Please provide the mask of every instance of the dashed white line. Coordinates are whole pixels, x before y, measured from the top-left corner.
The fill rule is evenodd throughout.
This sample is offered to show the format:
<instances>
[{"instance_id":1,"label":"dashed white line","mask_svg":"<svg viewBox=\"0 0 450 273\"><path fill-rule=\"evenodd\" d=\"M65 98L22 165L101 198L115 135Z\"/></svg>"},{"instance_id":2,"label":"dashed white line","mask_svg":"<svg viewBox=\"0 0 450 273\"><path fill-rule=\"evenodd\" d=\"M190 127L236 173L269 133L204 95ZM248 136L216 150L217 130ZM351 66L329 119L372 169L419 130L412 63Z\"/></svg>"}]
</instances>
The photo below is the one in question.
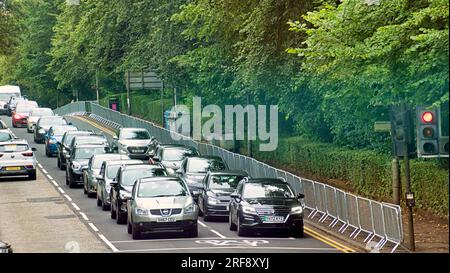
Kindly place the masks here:
<instances>
[{"instance_id":1,"label":"dashed white line","mask_svg":"<svg viewBox=\"0 0 450 273\"><path fill-rule=\"evenodd\" d=\"M199 224L203 227L209 227L207 225L200 221L198 221L198 225Z\"/></svg>"},{"instance_id":2,"label":"dashed white line","mask_svg":"<svg viewBox=\"0 0 450 273\"><path fill-rule=\"evenodd\" d=\"M81 209L76 205L76 204L72 202L73 203L71 203L74 208L78 211Z\"/></svg>"},{"instance_id":3,"label":"dashed white line","mask_svg":"<svg viewBox=\"0 0 450 273\"><path fill-rule=\"evenodd\" d=\"M89 221L89 219L86 215L85 213L81 212L78 213L83 217L84 220Z\"/></svg>"},{"instance_id":4,"label":"dashed white line","mask_svg":"<svg viewBox=\"0 0 450 273\"><path fill-rule=\"evenodd\" d=\"M92 223L88 223L89 226L96 232L98 232L99 231L97 227Z\"/></svg>"},{"instance_id":5,"label":"dashed white line","mask_svg":"<svg viewBox=\"0 0 450 273\"><path fill-rule=\"evenodd\" d=\"M212 232L219 236L220 238L225 239L226 237L218 232L212 229L211 228L211 232Z\"/></svg>"},{"instance_id":6,"label":"dashed white line","mask_svg":"<svg viewBox=\"0 0 450 273\"><path fill-rule=\"evenodd\" d=\"M60 194L65 194L64 190L60 187L56 188L62 193Z\"/></svg>"},{"instance_id":7,"label":"dashed white line","mask_svg":"<svg viewBox=\"0 0 450 273\"><path fill-rule=\"evenodd\" d=\"M53 177L51 175L47 174L47 177L51 180L53 180Z\"/></svg>"},{"instance_id":8,"label":"dashed white line","mask_svg":"<svg viewBox=\"0 0 450 273\"><path fill-rule=\"evenodd\" d=\"M72 202L72 198L70 197L66 194L64 194L64 196L68 201Z\"/></svg>"},{"instance_id":9,"label":"dashed white line","mask_svg":"<svg viewBox=\"0 0 450 273\"><path fill-rule=\"evenodd\" d=\"M49 173L44 169L42 167L42 172L47 175Z\"/></svg>"},{"instance_id":10,"label":"dashed white line","mask_svg":"<svg viewBox=\"0 0 450 273\"><path fill-rule=\"evenodd\" d=\"M51 180L51 183L56 187L58 187L58 185L55 180Z\"/></svg>"},{"instance_id":11,"label":"dashed white line","mask_svg":"<svg viewBox=\"0 0 450 273\"><path fill-rule=\"evenodd\" d=\"M113 252L119 252L119 250L108 240L107 239L103 234L98 234L101 239L111 248Z\"/></svg>"}]
</instances>

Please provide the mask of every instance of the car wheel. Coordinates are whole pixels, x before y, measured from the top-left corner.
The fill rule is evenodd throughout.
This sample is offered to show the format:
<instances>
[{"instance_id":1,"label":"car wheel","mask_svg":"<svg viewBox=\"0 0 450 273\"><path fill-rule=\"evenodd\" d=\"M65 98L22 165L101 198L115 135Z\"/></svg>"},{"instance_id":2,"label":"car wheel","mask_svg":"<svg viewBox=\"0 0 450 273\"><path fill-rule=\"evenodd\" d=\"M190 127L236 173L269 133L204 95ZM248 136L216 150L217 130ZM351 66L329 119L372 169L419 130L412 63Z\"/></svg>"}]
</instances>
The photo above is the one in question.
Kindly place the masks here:
<instances>
[{"instance_id":1,"label":"car wheel","mask_svg":"<svg viewBox=\"0 0 450 273\"><path fill-rule=\"evenodd\" d=\"M115 209L114 211L114 206L111 204L110 210L111 214L110 212L111 219L116 219L117 217Z\"/></svg>"},{"instance_id":2,"label":"car wheel","mask_svg":"<svg viewBox=\"0 0 450 273\"><path fill-rule=\"evenodd\" d=\"M98 207L102 206L102 202L99 198L98 194L97 197L97 205Z\"/></svg>"},{"instance_id":3,"label":"car wheel","mask_svg":"<svg viewBox=\"0 0 450 273\"><path fill-rule=\"evenodd\" d=\"M103 201L101 207L102 205L102 210L105 211L111 210L110 209L110 205L108 205L104 202ZM104 199L103 197L102 201Z\"/></svg>"},{"instance_id":4,"label":"car wheel","mask_svg":"<svg viewBox=\"0 0 450 273\"><path fill-rule=\"evenodd\" d=\"M196 224L194 224L192 228L188 231L188 237L193 238L199 237L198 236L198 225Z\"/></svg>"},{"instance_id":5,"label":"car wheel","mask_svg":"<svg viewBox=\"0 0 450 273\"><path fill-rule=\"evenodd\" d=\"M207 222L211 220L211 218L207 213L207 212L206 210L203 214L203 219L206 223Z\"/></svg>"},{"instance_id":6,"label":"car wheel","mask_svg":"<svg viewBox=\"0 0 450 273\"><path fill-rule=\"evenodd\" d=\"M67 170L66 173L66 185L69 185L69 180Z\"/></svg>"},{"instance_id":7,"label":"car wheel","mask_svg":"<svg viewBox=\"0 0 450 273\"><path fill-rule=\"evenodd\" d=\"M32 172L28 175L28 180L36 180L36 171L34 171Z\"/></svg>"},{"instance_id":8,"label":"car wheel","mask_svg":"<svg viewBox=\"0 0 450 273\"><path fill-rule=\"evenodd\" d=\"M229 229L233 231L236 231L237 228L235 224L233 223L231 214L230 212L229 219Z\"/></svg>"},{"instance_id":9,"label":"car wheel","mask_svg":"<svg viewBox=\"0 0 450 273\"><path fill-rule=\"evenodd\" d=\"M133 240L137 240L141 239L141 233L138 229L134 223L132 225L132 236Z\"/></svg>"},{"instance_id":10,"label":"car wheel","mask_svg":"<svg viewBox=\"0 0 450 273\"><path fill-rule=\"evenodd\" d=\"M128 234L131 234L132 232L132 227L128 217L127 218L127 230Z\"/></svg>"},{"instance_id":11,"label":"car wheel","mask_svg":"<svg viewBox=\"0 0 450 273\"><path fill-rule=\"evenodd\" d=\"M117 205L116 212L116 218L117 224L124 224L126 221L125 222L126 218L125 220L126 215L125 215L119 211L119 207Z\"/></svg>"},{"instance_id":12,"label":"car wheel","mask_svg":"<svg viewBox=\"0 0 450 273\"><path fill-rule=\"evenodd\" d=\"M74 184L73 180L69 174L68 182L69 184L69 188L75 188L75 182Z\"/></svg>"},{"instance_id":13,"label":"car wheel","mask_svg":"<svg viewBox=\"0 0 450 273\"><path fill-rule=\"evenodd\" d=\"M88 192L87 194L88 198L92 198L96 197L96 193L94 193Z\"/></svg>"},{"instance_id":14,"label":"car wheel","mask_svg":"<svg viewBox=\"0 0 450 273\"><path fill-rule=\"evenodd\" d=\"M238 214L237 219L237 230L238 236L244 236L246 235L246 231L245 228L243 228L240 222L240 219Z\"/></svg>"},{"instance_id":15,"label":"car wheel","mask_svg":"<svg viewBox=\"0 0 450 273\"><path fill-rule=\"evenodd\" d=\"M302 224L301 226L297 226L291 230L291 236L295 238L303 238L304 236L304 228Z\"/></svg>"},{"instance_id":16,"label":"car wheel","mask_svg":"<svg viewBox=\"0 0 450 273\"><path fill-rule=\"evenodd\" d=\"M61 168L61 162L58 156L57 161L57 166L60 170Z\"/></svg>"}]
</instances>

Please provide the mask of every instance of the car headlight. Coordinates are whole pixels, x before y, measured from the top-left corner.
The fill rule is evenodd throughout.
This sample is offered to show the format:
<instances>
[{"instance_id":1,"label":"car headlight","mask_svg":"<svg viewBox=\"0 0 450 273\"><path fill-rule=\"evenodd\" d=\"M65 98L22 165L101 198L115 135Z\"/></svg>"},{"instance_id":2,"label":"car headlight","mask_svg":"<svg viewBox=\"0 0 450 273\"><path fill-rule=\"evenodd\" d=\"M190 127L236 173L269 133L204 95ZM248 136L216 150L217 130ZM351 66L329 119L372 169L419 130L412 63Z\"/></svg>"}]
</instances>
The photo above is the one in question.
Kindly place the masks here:
<instances>
[{"instance_id":1,"label":"car headlight","mask_svg":"<svg viewBox=\"0 0 450 273\"><path fill-rule=\"evenodd\" d=\"M120 199L129 199L131 197L131 193L129 192L120 192L119 197L120 195Z\"/></svg>"},{"instance_id":2,"label":"car headlight","mask_svg":"<svg viewBox=\"0 0 450 273\"><path fill-rule=\"evenodd\" d=\"M301 206L295 206L297 207L293 207L291 210L291 214L301 214L303 211L303 207Z\"/></svg>"},{"instance_id":3,"label":"car headlight","mask_svg":"<svg viewBox=\"0 0 450 273\"><path fill-rule=\"evenodd\" d=\"M243 206L242 208L244 213L252 214L256 214L256 212L255 208L248 206Z\"/></svg>"},{"instance_id":4,"label":"car headlight","mask_svg":"<svg viewBox=\"0 0 450 273\"><path fill-rule=\"evenodd\" d=\"M136 215L141 216L147 216L148 214L148 210L140 208L136 208L135 211Z\"/></svg>"},{"instance_id":5,"label":"car headlight","mask_svg":"<svg viewBox=\"0 0 450 273\"><path fill-rule=\"evenodd\" d=\"M190 204L184 208L184 212L187 213L193 213L195 210L195 205L196 204L192 203Z\"/></svg>"},{"instance_id":6,"label":"car headlight","mask_svg":"<svg viewBox=\"0 0 450 273\"><path fill-rule=\"evenodd\" d=\"M75 170L80 170L81 168L81 164L77 162L73 162L72 165L72 169Z\"/></svg>"},{"instance_id":7,"label":"car headlight","mask_svg":"<svg viewBox=\"0 0 450 273\"><path fill-rule=\"evenodd\" d=\"M218 199L211 197L208 198L208 203L212 205L216 205L220 203L220 199L219 201Z\"/></svg>"}]
</instances>

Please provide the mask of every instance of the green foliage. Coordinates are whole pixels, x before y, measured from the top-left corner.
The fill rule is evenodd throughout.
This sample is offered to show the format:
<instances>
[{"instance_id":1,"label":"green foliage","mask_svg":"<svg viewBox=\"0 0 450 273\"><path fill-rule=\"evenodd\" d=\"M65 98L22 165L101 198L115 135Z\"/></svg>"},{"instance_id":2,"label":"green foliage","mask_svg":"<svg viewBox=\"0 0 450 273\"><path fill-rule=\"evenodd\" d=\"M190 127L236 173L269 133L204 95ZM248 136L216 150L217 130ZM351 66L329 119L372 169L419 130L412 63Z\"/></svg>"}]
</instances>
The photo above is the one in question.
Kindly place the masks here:
<instances>
[{"instance_id":1,"label":"green foliage","mask_svg":"<svg viewBox=\"0 0 450 273\"><path fill-rule=\"evenodd\" d=\"M281 139L277 150L273 152L255 152L257 158L285 169L287 168L302 175L312 176L319 181L342 182L337 186L342 187L342 183L350 190L362 195L387 201L391 201L392 191L392 184L391 157L368 150L354 150L341 148L334 145L315 142L299 137ZM448 170L441 167L437 162L418 160L411 160L411 176L412 190L416 193L417 207L448 216L449 196L449 175Z\"/></svg>"}]
</instances>

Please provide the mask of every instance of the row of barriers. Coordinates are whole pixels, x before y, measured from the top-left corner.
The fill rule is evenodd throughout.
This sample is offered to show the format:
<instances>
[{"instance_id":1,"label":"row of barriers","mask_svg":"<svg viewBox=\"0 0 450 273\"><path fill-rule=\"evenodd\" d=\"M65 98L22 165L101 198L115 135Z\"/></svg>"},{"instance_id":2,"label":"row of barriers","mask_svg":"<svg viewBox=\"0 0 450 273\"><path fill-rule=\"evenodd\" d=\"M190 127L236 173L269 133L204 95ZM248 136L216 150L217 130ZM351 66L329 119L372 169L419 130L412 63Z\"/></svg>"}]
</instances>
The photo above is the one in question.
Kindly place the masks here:
<instances>
[{"instance_id":1,"label":"row of barriers","mask_svg":"<svg viewBox=\"0 0 450 273\"><path fill-rule=\"evenodd\" d=\"M311 180L302 178L288 172L275 168L257 160L240 154L234 153L214 145L195 141L190 138L170 131L150 122L114 111L92 102L75 102L54 110L58 115L65 115L87 113L90 118L111 128L117 129L121 127L135 127L146 128L160 143L175 144L183 144L197 148L201 154L219 156L225 161L231 169L245 170L252 177L257 177L284 178L297 193L303 193L305 206L308 212L306 217L327 225L331 229L343 234L347 234L351 239L355 239L359 236L365 235L363 242L368 244L372 243L374 249L380 250L389 242L392 246L391 252L394 252L403 240L403 230L401 212L401 208L396 205L376 201L351 194L326 184ZM174 140L173 135L177 135L179 140Z\"/></svg>"}]
</instances>

